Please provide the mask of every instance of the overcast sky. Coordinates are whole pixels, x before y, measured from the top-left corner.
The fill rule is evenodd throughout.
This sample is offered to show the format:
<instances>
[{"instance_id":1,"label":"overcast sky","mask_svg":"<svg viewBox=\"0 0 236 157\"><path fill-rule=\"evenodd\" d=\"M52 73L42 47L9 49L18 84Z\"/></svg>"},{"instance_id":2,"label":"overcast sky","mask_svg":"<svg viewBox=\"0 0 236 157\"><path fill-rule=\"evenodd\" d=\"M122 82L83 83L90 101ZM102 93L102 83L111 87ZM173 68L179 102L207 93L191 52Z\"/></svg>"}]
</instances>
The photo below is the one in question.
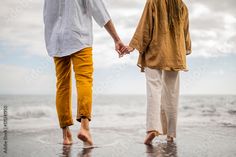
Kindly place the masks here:
<instances>
[{"instance_id":1,"label":"overcast sky","mask_svg":"<svg viewBox=\"0 0 236 157\"><path fill-rule=\"evenodd\" d=\"M236 94L236 29L236 0L206 0L189 1L185 0L190 12L190 24L193 48L193 54L188 58L188 62L190 71L181 73L181 94ZM47 54L44 43L44 30L42 16L43 0L38 1L30 0L2 0L0 10L0 94L55 94L55 74L53 60ZM145 94L145 79L143 74L136 65L138 52L135 52L129 56L119 59L114 49L114 44L112 40L105 30L94 24L94 65L95 69L94 82L94 94ZM134 32L145 4L145 0L104 0L119 33L124 42L128 43Z\"/></svg>"}]
</instances>

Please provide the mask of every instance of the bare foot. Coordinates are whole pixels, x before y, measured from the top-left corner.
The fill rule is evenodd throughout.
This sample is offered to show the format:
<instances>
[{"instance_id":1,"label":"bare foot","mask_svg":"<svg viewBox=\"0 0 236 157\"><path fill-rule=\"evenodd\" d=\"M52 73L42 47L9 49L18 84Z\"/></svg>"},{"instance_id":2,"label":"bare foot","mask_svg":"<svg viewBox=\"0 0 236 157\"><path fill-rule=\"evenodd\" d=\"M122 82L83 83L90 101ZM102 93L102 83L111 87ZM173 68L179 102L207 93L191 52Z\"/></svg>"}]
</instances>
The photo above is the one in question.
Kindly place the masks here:
<instances>
[{"instance_id":1,"label":"bare foot","mask_svg":"<svg viewBox=\"0 0 236 157\"><path fill-rule=\"evenodd\" d=\"M92 146L93 145L92 138L90 133L89 124L89 120L86 118L82 118L81 121L81 125L80 130L77 136L79 140L80 139L82 142L83 140L84 145L88 146Z\"/></svg>"},{"instance_id":2,"label":"bare foot","mask_svg":"<svg viewBox=\"0 0 236 157\"><path fill-rule=\"evenodd\" d=\"M72 136L71 131L70 133L69 127L65 127L64 129L63 127L63 144L66 145L71 145L73 143Z\"/></svg>"},{"instance_id":3,"label":"bare foot","mask_svg":"<svg viewBox=\"0 0 236 157\"><path fill-rule=\"evenodd\" d=\"M151 144L153 139L160 134L156 131L152 131L148 132L148 133L144 141L144 144L149 145Z\"/></svg>"},{"instance_id":4,"label":"bare foot","mask_svg":"<svg viewBox=\"0 0 236 157\"><path fill-rule=\"evenodd\" d=\"M90 132L88 129L85 129L81 127L80 131L79 132L77 137L79 137L77 138L84 142L84 145L87 146L92 146L93 144Z\"/></svg>"},{"instance_id":5,"label":"bare foot","mask_svg":"<svg viewBox=\"0 0 236 157\"><path fill-rule=\"evenodd\" d=\"M170 136L167 136L167 140L166 138L167 142L174 142L174 138Z\"/></svg>"},{"instance_id":6,"label":"bare foot","mask_svg":"<svg viewBox=\"0 0 236 157\"><path fill-rule=\"evenodd\" d=\"M83 142L84 149L85 148L93 148L93 144L92 146L89 142Z\"/></svg>"}]
</instances>

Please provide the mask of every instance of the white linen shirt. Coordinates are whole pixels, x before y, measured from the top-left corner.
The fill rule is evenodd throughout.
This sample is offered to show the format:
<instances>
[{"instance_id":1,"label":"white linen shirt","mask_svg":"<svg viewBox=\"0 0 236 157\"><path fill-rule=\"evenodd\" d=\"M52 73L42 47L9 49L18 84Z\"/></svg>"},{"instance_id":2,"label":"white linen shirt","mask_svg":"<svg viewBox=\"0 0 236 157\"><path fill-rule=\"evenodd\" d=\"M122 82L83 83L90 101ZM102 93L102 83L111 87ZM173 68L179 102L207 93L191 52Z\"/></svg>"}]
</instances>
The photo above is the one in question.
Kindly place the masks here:
<instances>
[{"instance_id":1,"label":"white linen shirt","mask_svg":"<svg viewBox=\"0 0 236 157\"><path fill-rule=\"evenodd\" d=\"M98 24L102 27L111 19L109 14L102 0L44 0L44 11L45 37L46 46L49 56L54 57L61 57L70 55L87 47L92 47L93 41L93 37L92 16Z\"/></svg>"}]
</instances>

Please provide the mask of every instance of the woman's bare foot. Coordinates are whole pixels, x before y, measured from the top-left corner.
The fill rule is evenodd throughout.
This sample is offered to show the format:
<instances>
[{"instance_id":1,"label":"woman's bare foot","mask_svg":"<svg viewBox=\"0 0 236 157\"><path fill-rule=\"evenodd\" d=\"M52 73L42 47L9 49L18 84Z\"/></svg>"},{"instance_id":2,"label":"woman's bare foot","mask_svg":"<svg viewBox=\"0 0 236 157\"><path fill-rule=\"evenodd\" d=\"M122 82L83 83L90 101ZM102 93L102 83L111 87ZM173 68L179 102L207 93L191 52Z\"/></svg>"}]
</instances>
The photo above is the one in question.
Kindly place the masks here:
<instances>
[{"instance_id":1,"label":"woman's bare foot","mask_svg":"<svg viewBox=\"0 0 236 157\"><path fill-rule=\"evenodd\" d=\"M148 132L148 133L144 141L144 144L149 145L151 144L153 139L160 134L156 131L152 131Z\"/></svg>"},{"instance_id":2,"label":"woman's bare foot","mask_svg":"<svg viewBox=\"0 0 236 157\"><path fill-rule=\"evenodd\" d=\"M83 140L84 145L88 146L92 146L93 144L92 138L90 133L89 126L89 120L87 119L81 119L81 127L79 132L77 136L79 140L80 139L82 142Z\"/></svg>"},{"instance_id":3,"label":"woman's bare foot","mask_svg":"<svg viewBox=\"0 0 236 157\"><path fill-rule=\"evenodd\" d=\"M73 143L72 136L71 131L70 133L69 127L66 127L62 129L63 131L63 144L66 145L71 145Z\"/></svg>"},{"instance_id":4,"label":"woman's bare foot","mask_svg":"<svg viewBox=\"0 0 236 157\"><path fill-rule=\"evenodd\" d=\"M174 138L170 136L167 136L167 140L166 138L167 142L174 142Z\"/></svg>"}]
</instances>

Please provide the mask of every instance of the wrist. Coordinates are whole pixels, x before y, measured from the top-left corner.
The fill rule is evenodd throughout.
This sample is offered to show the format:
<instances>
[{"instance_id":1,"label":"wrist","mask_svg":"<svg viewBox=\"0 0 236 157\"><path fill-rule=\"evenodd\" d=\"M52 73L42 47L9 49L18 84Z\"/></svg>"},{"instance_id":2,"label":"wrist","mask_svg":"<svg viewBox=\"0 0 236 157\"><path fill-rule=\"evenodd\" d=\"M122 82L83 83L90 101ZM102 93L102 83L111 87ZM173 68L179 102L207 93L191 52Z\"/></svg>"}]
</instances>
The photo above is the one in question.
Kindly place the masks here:
<instances>
[{"instance_id":1,"label":"wrist","mask_svg":"<svg viewBox=\"0 0 236 157\"><path fill-rule=\"evenodd\" d=\"M115 38L113 39L115 43L120 43L121 41L121 39L119 38Z\"/></svg>"}]
</instances>

